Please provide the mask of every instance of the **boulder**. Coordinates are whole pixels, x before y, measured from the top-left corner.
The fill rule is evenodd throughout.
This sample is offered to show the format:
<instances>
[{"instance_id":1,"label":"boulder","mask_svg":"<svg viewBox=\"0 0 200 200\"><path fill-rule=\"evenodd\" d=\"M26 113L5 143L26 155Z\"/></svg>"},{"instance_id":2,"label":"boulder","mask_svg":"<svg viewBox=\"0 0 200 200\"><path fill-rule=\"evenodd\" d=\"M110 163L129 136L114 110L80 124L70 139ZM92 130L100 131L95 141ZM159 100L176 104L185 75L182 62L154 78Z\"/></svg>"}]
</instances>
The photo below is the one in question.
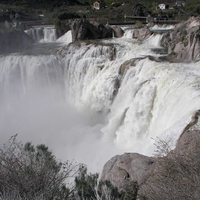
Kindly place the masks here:
<instances>
[{"instance_id":1,"label":"boulder","mask_svg":"<svg viewBox=\"0 0 200 200\"><path fill-rule=\"evenodd\" d=\"M101 176L101 181L108 181L115 187L117 187L120 192L127 192L127 190L131 188L133 196L136 196L132 199L136 199L138 188L141 185L146 181L148 177L153 165L155 160L152 158L136 153L125 153L122 155L118 155L110 159L104 166Z\"/></svg>"},{"instance_id":2,"label":"boulder","mask_svg":"<svg viewBox=\"0 0 200 200\"><path fill-rule=\"evenodd\" d=\"M146 39L152 34L150 30L149 30L147 26L144 27L136 29L134 29L133 34L133 38L135 39L142 40Z\"/></svg>"},{"instance_id":3,"label":"boulder","mask_svg":"<svg viewBox=\"0 0 200 200\"><path fill-rule=\"evenodd\" d=\"M1 29L0 32L0 46L4 48L0 48L0 53L9 53L19 51L25 49L25 48L33 43L34 43L33 39L27 34L23 31L18 29Z\"/></svg>"},{"instance_id":4,"label":"boulder","mask_svg":"<svg viewBox=\"0 0 200 200\"><path fill-rule=\"evenodd\" d=\"M169 56L172 61L188 61L199 60L200 58L200 21L196 18L192 17L187 21L180 23L176 25L173 31L169 33L165 33L162 38L161 43L163 47L167 48Z\"/></svg>"},{"instance_id":5,"label":"boulder","mask_svg":"<svg viewBox=\"0 0 200 200\"><path fill-rule=\"evenodd\" d=\"M176 199L186 200L189 199L198 200L200 196L200 191L199 187L200 179L200 135L199 124L194 120L192 121L184 132L181 135L174 150L169 151L167 155L160 155L153 158L134 153L126 153L122 155L118 155L109 160L105 165L102 172L101 179L103 181L108 181L123 194L125 194L122 199L141 200L163 199L167 200ZM196 119L199 114L198 110L192 117ZM164 146L158 146L158 151L163 150Z\"/></svg>"},{"instance_id":6,"label":"boulder","mask_svg":"<svg viewBox=\"0 0 200 200\"><path fill-rule=\"evenodd\" d=\"M96 22L94 22L92 23L85 19L74 19L76 20L71 20L68 25L70 26L72 33L72 40L74 41L81 40L96 39L111 38L112 36L113 31L109 26L105 26Z\"/></svg>"},{"instance_id":7,"label":"boulder","mask_svg":"<svg viewBox=\"0 0 200 200\"><path fill-rule=\"evenodd\" d=\"M113 36L118 38L123 36L124 32L120 27L116 26L112 26L113 34Z\"/></svg>"}]
</instances>

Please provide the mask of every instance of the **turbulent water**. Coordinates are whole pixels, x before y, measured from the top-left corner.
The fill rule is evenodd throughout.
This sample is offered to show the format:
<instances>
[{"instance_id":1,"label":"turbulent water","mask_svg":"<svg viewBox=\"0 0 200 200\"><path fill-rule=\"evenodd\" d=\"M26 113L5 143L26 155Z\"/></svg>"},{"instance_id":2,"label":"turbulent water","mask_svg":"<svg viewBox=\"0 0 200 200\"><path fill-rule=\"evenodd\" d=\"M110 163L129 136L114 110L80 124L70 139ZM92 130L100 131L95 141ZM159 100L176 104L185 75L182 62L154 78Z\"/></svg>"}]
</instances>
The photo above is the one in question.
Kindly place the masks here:
<instances>
[{"instance_id":1,"label":"turbulent water","mask_svg":"<svg viewBox=\"0 0 200 200\"><path fill-rule=\"evenodd\" d=\"M178 63L156 62L149 59L149 55L156 57L161 56L152 51L153 48L160 48L160 40L162 36L158 34L153 35L143 42L132 39L131 35L132 29L127 29L124 37L105 40L90 41L71 43L71 32L66 33L62 38L47 40L44 36L36 40L41 42L23 52L0 57L0 125L1 143L6 142L9 137L17 133L20 140L25 141L31 141L35 144L45 143L54 151L58 158L80 162L87 164L90 171L101 171L103 164L114 155L125 152L137 152L152 156L155 147L153 143L157 136L162 139L173 138L174 144L195 111L200 108L200 63Z\"/></svg>"}]
</instances>

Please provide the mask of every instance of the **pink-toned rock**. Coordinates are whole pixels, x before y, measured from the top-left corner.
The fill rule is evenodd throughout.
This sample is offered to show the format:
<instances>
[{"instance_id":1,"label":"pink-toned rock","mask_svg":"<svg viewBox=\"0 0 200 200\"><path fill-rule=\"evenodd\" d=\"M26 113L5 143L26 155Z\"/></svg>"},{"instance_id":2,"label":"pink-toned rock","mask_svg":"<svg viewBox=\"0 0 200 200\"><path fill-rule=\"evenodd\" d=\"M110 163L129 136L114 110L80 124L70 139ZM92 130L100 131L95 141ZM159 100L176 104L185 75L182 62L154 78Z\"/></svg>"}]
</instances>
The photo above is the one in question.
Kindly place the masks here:
<instances>
[{"instance_id":1,"label":"pink-toned rock","mask_svg":"<svg viewBox=\"0 0 200 200\"><path fill-rule=\"evenodd\" d=\"M116 187L121 191L125 190L127 186L131 184L131 183L135 183L135 189L137 189L139 185L143 184L146 180L148 177L154 163L154 159L137 153L126 153L122 155L118 155L110 159L104 166L101 176L101 180L104 181L110 181L112 185Z\"/></svg>"}]
</instances>

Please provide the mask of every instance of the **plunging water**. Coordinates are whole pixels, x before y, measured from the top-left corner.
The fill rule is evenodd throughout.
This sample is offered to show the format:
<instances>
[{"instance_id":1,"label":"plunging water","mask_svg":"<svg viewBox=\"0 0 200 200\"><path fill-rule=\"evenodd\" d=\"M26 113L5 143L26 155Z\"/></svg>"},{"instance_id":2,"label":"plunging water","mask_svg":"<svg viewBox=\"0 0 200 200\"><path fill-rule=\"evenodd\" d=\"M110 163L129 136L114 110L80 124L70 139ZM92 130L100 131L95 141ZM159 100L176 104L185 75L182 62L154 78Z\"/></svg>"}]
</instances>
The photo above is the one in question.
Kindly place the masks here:
<instances>
[{"instance_id":1,"label":"plunging water","mask_svg":"<svg viewBox=\"0 0 200 200\"><path fill-rule=\"evenodd\" d=\"M54 26L48 26L44 27L34 27L30 29L26 30L26 33L34 39L35 41L40 42L52 42L56 41L57 37L56 32L56 30Z\"/></svg>"},{"instance_id":2,"label":"plunging water","mask_svg":"<svg viewBox=\"0 0 200 200\"><path fill-rule=\"evenodd\" d=\"M160 47L160 35L154 35L142 42L131 38L131 29L123 38L115 38L107 40L90 41L71 43L71 36L69 32L55 43L35 45L24 52L0 57L0 127L1 141L5 142L11 135L18 133L20 140L27 141L32 141L37 144L42 143L48 144L58 157L64 160L74 159L78 162L86 163L90 171L100 171L104 163L114 155L128 151L152 155L154 147L152 138L159 137L163 139L171 137L176 141L181 132L190 120L191 116L200 106L200 63L181 63L155 62L149 59L148 55L159 57L150 49ZM63 40L67 42L63 46Z\"/></svg>"}]
</instances>

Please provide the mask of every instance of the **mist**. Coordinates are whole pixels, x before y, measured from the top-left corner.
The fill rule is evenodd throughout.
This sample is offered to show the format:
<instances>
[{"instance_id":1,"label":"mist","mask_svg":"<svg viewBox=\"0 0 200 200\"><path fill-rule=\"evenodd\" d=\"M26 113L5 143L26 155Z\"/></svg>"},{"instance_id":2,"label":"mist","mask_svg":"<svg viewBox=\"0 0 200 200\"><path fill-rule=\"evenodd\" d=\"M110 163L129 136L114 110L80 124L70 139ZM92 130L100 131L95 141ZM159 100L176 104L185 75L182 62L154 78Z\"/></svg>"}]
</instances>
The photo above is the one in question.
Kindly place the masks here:
<instances>
[{"instance_id":1,"label":"mist","mask_svg":"<svg viewBox=\"0 0 200 200\"><path fill-rule=\"evenodd\" d=\"M53 57L45 56L39 58L30 56L7 56L1 63L1 73L0 78L1 88L0 93L1 97L0 106L0 126L1 144L7 142L11 136L18 134L17 139L25 143L30 141L34 144L45 144L52 150L56 157L64 162L68 160L86 164L90 172L101 172L104 163L119 151L112 142L109 142L102 139L103 135L101 130L106 117L103 113L98 113L87 110L78 110L68 103L64 88L64 79L62 71L62 67L58 60ZM38 66L37 58L43 65ZM55 65L57 68L55 74ZM47 68L44 70L44 65Z\"/></svg>"}]
</instances>

